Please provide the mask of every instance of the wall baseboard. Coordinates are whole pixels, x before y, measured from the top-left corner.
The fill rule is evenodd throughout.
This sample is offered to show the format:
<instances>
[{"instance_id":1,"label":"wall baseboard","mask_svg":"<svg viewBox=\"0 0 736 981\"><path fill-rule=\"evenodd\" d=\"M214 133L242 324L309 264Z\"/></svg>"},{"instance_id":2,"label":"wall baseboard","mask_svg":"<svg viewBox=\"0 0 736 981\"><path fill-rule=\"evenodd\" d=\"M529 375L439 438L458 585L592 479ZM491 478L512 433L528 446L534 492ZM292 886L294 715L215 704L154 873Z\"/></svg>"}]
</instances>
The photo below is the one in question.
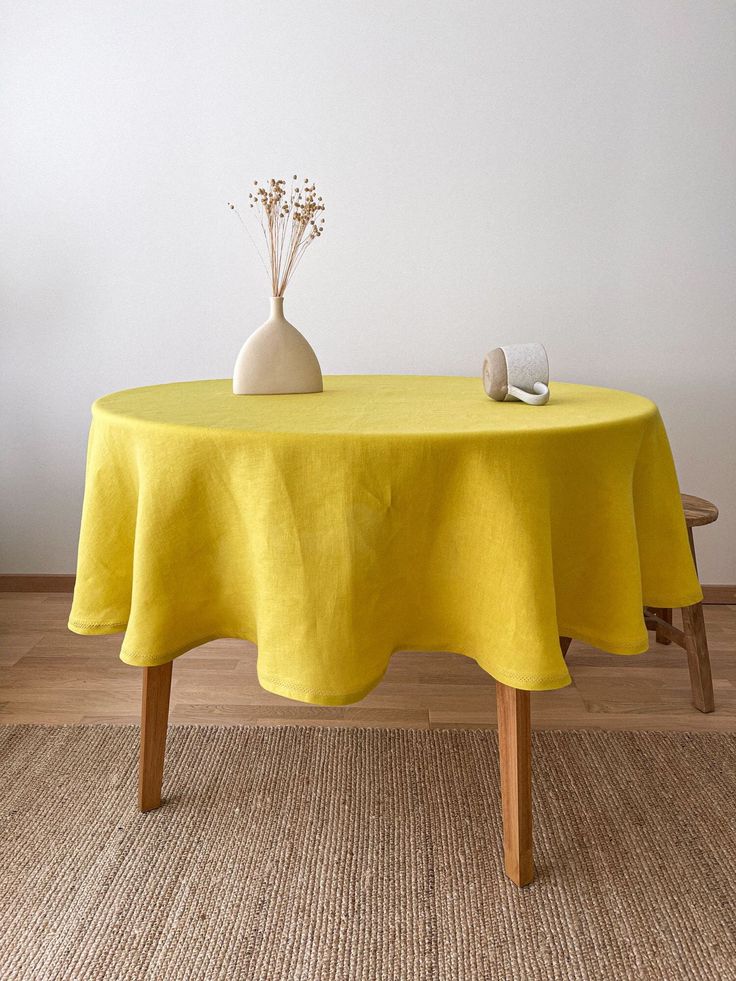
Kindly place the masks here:
<instances>
[{"instance_id":1,"label":"wall baseboard","mask_svg":"<svg viewBox=\"0 0 736 981\"><path fill-rule=\"evenodd\" d=\"M702 586L704 597L704 603L711 605L721 604L732 605L736 605L736 585L720 584L714 584L708 585L706 584Z\"/></svg>"},{"instance_id":2,"label":"wall baseboard","mask_svg":"<svg viewBox=\"0 0 736 981\"><path fill-rule=\"evenodd\" d=\"M75 574L0 574L0 591L15 592L59 592L70 593L74 590Z\"/></svg>"},{"instance_id":3,"label":"wall baseboard","mask_svg":"<svg viewBox=\"0 0 736 981\"><path fill-rule=\"evenodd\" d=\"M0 574L0 592L73 592L75 578L74 574ZM709 605L736 605L736 585L730 584L704 584L702 587L704 595L704 602Z\"/></svg>"}]
</instances>

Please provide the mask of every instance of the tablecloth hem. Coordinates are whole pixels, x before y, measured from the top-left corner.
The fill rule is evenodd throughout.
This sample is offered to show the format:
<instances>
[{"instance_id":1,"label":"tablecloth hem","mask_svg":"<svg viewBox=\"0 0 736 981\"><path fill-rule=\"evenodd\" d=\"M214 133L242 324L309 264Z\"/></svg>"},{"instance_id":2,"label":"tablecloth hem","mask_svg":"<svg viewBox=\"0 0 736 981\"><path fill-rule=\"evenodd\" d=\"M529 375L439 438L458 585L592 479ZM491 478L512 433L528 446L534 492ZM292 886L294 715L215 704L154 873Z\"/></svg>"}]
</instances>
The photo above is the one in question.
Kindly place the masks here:
<instances>
[{"instance_id":1,"label":"tablecloth hem","mask_svg":"<svg viewBox=\"0 0 736 981\"><path fill-rule=\"evenodd\" d=\"M452 652L474 660L483 671L495 680L509 686L531 691L556 690L567 686L572 682L569 673L544 676L536 676L498 669L478 656L467 652L452 644L437 646L402 644L393 649L387 657L385 666L379 675L357 688L345 693L299 685L265 673L256 665L260 685L267 691L309 704L340 706L351 704L361 700L381 682L394 655L400 651L410 651L430 653ZM151 667L163 665L197 647L218 639L235 639L253 643L249 636L217 633L201 638L164 655L127 650L122 646L119 656L124 663L137 667Z\"/></svg>"},{"instance_id":2,"label":"tablecloth hem","mask_svg":"<svg viewBox=\"0 0 736 981\"><path fill-rule=\"evenodd\" d=\"M379 685L388 667L388 663L385 670L375 679L358 689L345 694L334 693L316 689L309 689L302 686L291 684L280 679L258 672L259 685L265 690L280 696L304 703L326 706L342 706L352 704L360 701Z\"/></svg>"},{"instance_id":3,"label":"tablecloth hem","mask_svg":"<svg viewBox=\"0 0 736 981\"><path fill-rule=\"evenodd\" d=\"M703 595L702 588L699 587L697 592L689 593L677 598L677 602L673 602L671 597L668 598L647 596L643 602L643 606L674 609L679 609L693 605L703 601Z\"/></svg>"},{"instance_id":4,"label":"tablecloth hem","mask_svg":"<svg viewBox=\"0 0 736 981\"><path fill-rule=\"evenodd\" d=\"M388 667L388 662L385 670L372 681L351 692L343 694L319 689L314 689L287 682L259 671L258 676L261 687L274 694L310 704L329 706L342 706L352 704L361 700L369 694L382 680ZM472 655L456 650L452 652L476 661L484 672L500 683L512 687L533 691L558 690L571 684L570 673L532 680L529 676L489 669L483 665ZM422 651L428 653L449 651L448 645L434 650L424 647ZM399 650L412 650L402 646Z\"/></svg>"},{"instance_id":5,"label":"tablecloth hem","mask_svg":"<svg viewBox=\"0 0 736 981\"><path fill-rule=\"evenodd\" d=\"M148 667L161 666L172 661L198 647L217 640L239 640L255 644L249 637L243 634L214 633L188 643L179 648L165 654L151 654L143 652L126 650L124 644L120 651L119 658L125 663L131 666L142 667Z\"/></svg>"},{"instance_id":6,"label":"tablecloth hem","mask_svg":"<svg viewBox=\"0 0 736 981\"><path fill-rule=\"evenodd\" d=\"M82 636L111 634L123 632L127 629L128 621L114 622L99 622L95 621L79 620L75 618L68 621L67 626L70 631Z\"/></svg>"},{"instance_id":7,"label":"tablecloth hem","mask_svg":"<svg viewBox=\"0 0 736 981\"><path fill-rule=\"evenodd\" d=\"M635 655L647 652L649 648L648 633L631 640L615 640L575 627L564 624L558 624L559 636L569 637L611 654L622 655ZM158 666L173 660L192 649L215 640L226 639L241 640L256 645L255 641L245 634L214 633L184 645L170 652L154 654L138 651L126 650L124 645L120 652L120 659L133 666ZM449 643L438 646L403 644L394 648L388 656L389 660L396 653L403 651L434 653L446 652L455 653L474 660L485 672L503 682L496 669L492 669L482 656L469 653ZM92 624L74 620L75 626L69 621L69 629L78 634L109 634L123 632L128 624ZM518 681L531 682L532 676L505 671L505 675ZM321 690L304 688L308 692L331 694ZM381 676L366 690L371 690L380 680ZM530 690L549 690L545 687ZM569 679L562 682L569 685ZM562 687L558 685L549 687Z\"/></svg>"},{"instance_id":8,"label":"tablecloth hem","mask_svg":"<svg viewBox=\"0 0 736 981\"><path fill-rule=\"evenodd\" d=\"M495 680L508 686L531 691L558 690L571 684L570 673L536 676L500 669L484 658L467 652L450 643L438 646L403 644L393 649L386 659L386 665L379 675L346 693L301 685L263 672L257 667L259 683L264 690L293 700L315 705L344 706L360 701L381 682L394 654L400 651L437 652L452 652L474 660L483 671ZM559 636L566 636L611 654L627 656L645 653L649 648L648 634L632 640L613 640L561 622L558 626ZM233 639L255 643L244 634L215 633L207 635L165 654L126 650L123 644L119 656L124 663L136 667L155 667L168 663L195 648L218 639ZM108 623L75 619L69 621L69 629L78 634L111 634L124 630L127 625L115 622Z\"/></svg>"},{"instance_id":9,"label":"tablecloth hem","mask_svg":"<svg viewBox=\"0 0 736 981\"><path fill-rule=\"evenodd\" d=\"M561 624L558 627L560 637L569 637L598 649L606 653L625 656L646 653L649 649L649 641L647 632L635 639L622 641L608 638L587 631L587 630Z\"/></svg>"}]
</instances>

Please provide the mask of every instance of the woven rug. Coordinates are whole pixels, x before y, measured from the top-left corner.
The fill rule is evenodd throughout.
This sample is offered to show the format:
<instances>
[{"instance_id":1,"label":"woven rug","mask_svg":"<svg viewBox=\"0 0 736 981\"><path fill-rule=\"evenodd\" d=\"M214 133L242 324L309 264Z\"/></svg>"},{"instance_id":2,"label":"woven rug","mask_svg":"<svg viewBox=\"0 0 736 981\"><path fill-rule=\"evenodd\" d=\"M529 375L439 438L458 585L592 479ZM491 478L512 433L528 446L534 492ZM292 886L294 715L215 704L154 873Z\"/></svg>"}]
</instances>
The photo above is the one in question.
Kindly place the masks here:
<instances>
[{"instance_id":1,"label":"woven rug","mask_svg":"<svg viewBox=\"0 0 736 981\"><path fill-rule=\"evenodd\" d=\"M736 736L725 734L542 732L534 734L536 882L520 892L503 877L496 737L493 731L438 731L279 727L175 727L170 730L165 783L166 805L144 816L135 811L137 731L131 727L0 727L0 763L4 788L0 797L0 977L6 979L331 979L504 979L726 979L736 977Z\"/></svg>"}]
</instances>

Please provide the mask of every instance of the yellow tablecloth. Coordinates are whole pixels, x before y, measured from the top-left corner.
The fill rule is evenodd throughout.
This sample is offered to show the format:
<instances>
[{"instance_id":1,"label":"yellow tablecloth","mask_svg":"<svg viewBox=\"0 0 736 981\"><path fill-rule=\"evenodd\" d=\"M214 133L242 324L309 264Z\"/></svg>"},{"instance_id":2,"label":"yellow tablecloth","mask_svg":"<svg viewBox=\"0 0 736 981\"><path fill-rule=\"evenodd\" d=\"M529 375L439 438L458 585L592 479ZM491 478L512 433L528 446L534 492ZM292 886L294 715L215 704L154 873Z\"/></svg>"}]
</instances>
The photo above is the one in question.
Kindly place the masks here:
<instances>
[{"instance_id":1,"label":"yellow tablecloth","mask_svg":"<svg viewBox=\"0 0 736 981\"><path fill-rule=\"evenodd\" d=\"M490 402L477 378L402 376L338 376L326 378L324 394L234 397L229 380L178 383L120 392L100 399L93 406L76 588L69 627L80 634L126 632L120 656L129 665L159 665L212 638L237 637L257 642L259 679L265 689L302 701L338 705L358 700L378 683L396 649L449 650L468 655L497 680L520 689L558 688L570 682L557 635L576 637L612 653L638 653L648 648L641 604L680 607L700 600L667 436L655 405L638 395L571 384L553 384L551 402L545 407Z\"/></svg>"}]
</instances>

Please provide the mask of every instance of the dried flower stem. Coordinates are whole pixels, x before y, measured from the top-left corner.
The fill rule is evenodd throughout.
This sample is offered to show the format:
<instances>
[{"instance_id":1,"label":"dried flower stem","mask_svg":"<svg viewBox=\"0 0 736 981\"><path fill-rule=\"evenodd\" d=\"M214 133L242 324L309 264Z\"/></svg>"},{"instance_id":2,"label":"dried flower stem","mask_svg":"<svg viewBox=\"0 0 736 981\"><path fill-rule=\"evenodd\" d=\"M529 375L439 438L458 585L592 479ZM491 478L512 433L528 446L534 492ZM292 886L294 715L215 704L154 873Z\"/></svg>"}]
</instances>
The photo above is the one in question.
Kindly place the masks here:
<instances>
[{"instance_id":1,"label":"dried flower stem","mask_svg":"<svg viewBox=\"0 0 736 981\"><path fill-rule=\"evenodd\" d=\"M255 193L249 193L250 208L255 210L266 247L268 264L261 253L235 205L229 202L230 209L235 211L249 236L271 280L272 295L278 297L283 296L286 288L307 248L324 231L324 217L320 218L320 213L326 210L321 197L317 195L315 185L305 178L301 187L297 182L298 178L295 174L287 193L285 180L271 178L266 185L259 185L258 181L254 181Z\"/></svg>"}]
</instances>

